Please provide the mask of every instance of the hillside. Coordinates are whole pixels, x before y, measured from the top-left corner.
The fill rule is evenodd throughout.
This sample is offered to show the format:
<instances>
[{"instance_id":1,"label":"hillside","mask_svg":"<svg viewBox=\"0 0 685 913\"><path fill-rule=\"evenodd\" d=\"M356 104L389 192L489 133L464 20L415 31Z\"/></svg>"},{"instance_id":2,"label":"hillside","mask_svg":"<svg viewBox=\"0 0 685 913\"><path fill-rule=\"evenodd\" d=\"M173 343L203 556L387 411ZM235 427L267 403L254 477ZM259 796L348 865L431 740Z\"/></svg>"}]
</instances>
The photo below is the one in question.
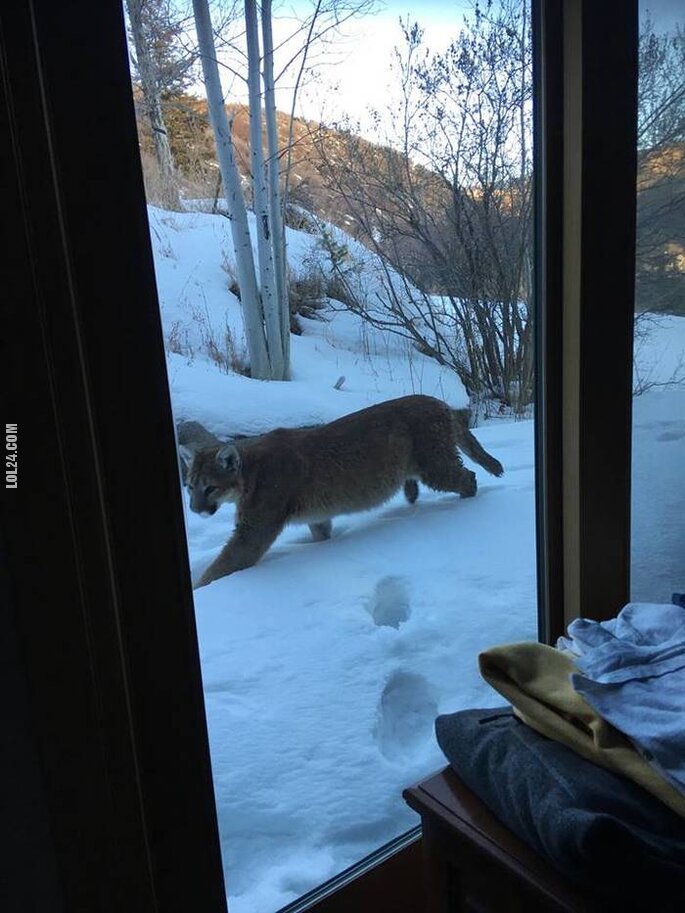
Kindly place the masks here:
<instances>
[{"instance_id":1,"label":"hillside","mask_svg":"<svg viewBox=\"0 0 685 913\"><path fill-rule=\"evenodd\" d=\"M450 292L435 277L424 243L399 234L378 243L378 238L387 234L378 213L385 212L384 222L395 221L397 202L404 199L403 187L410 180L421 192L424 204L441 215L435 219L437 231L445 221L444 214L451 207L452 189L442 178L417 165L407 165L405 157L390 147L372 143L347 131L296 118L293 125L292 161L288 200L291 204L337 226L370 248L379 250L425 291L436 293ZM190 96L182 96L166 101L165 114L173 154L182 178L182 195L187 198L213 199L218 194L218 169L205 100ZM245 192L249 199L249 129L247 108L241 105L226 105L232 121L236 160L245 181ZM138 124L148 200L153 203L158 202L156 164L153 156L149 125L138 111ZM290 125L290 115L277 111L277 119L282 166L285 171ZM365 215L363 221L355 218L340 191L341 163L346 163L348 193L355 198L356 208ZM297 228L297 212L289 211L290 224ZM363 185L363 202L356 185ZM388 187L397 192L388 195Z\"/></svg>"},{"instance_id":2,"label":"hillside","mask_svg":"<svg viewBox=\"0 0 685 913\"><path fill-rule=\"evenodd\" d=\"M685 144L642 153L639 159L637 225L637 282L636 293L638 310L650 310L685 315Z\"/></svg>"},{"instance_id":3,"label":"hillside","mask_svg":"<svg viewBox=\"0 0 685 913\"><path fill-rule=\"evenodd\" d=\"M205 100L190 96L182 96L166 102L165 113L173 154L184 181L184 189L188 196L213 198L217 190L217 169L212 130L208 120ZM320 124L296 118L293 127L292 169L290 185L290 201L356 235L353 221L341 213L338 196L323 178L322 143L326 146L327 153L334 161L339 152L339 140L335 130L323 132ZM227 105L228 114L233 121L233 135L238 167L244 177L249 176L249 128L247 107L240 105ZM146 177L154 187L154 166L149 126L145 118L138 115L138 129L147 171ZM277 119L280 149L285 150L289 144L290 116L278 110ZM362 144L370 149L373 145L361 139ZM285 167L285 151L282 151L283 161Z\"/></svg>"},{"instance_id":4,"label":"hillside","mask_svg":"<svg viewBox=\"0 0 685 913\"><path fill-rule=\"evenodd\" d=\"M404 188L409 178L420 189L422 206L429 209L436 236L449 232L453 189L442 179L417 165L407 167L405 158L395 150L333 128L296 118L294 122L289 202L338 227L373 250L379 250L423 290L434 293L468 295L468 289L447 288L431 253L431 237L419 239L404 231L408 210L401 211L406 199ZM637 309L685 315L685 144L640 154L638 168ZM205 100L191 96L182 96L166 101L165 114L173 153L182 178L182 195L188 198L214 199L219 190L217 164ZM229 105L238 165L249 196L248 114L245 106ZM148 200L156 202L156 171L148 122L139 113L138 124ZM290 126L289 115L277 111L279 141L284 169ZM516 233L516 207L504 207L503 241ZM364 218L355 218L340 191L343 182ZM297 227L297 214L290 210L290 224ZM336 180L343 170L349 175L346 182ZM393 237L388 236L388 225L393 226ZM505 188L501 194L514 198ZM460 256L456 248L450 256Z\"/></svg>"}]
</instances>

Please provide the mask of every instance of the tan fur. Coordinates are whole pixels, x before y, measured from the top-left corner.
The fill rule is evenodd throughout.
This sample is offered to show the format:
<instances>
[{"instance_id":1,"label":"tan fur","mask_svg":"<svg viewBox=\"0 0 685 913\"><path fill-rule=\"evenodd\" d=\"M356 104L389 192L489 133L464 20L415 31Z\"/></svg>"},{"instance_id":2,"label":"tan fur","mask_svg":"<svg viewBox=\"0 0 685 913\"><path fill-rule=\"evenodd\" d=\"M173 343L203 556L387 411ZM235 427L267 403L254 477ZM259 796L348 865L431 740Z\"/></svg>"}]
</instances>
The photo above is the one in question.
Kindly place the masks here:
<instances>
[{"instance_id":1,"label":"tan fur","mask_svg":"<svg viewBox=\"0 0 685 913\"><path fill-rule=\"evenodd\" d=\"M458 447L492 474L502 475L502 465L484 450L468 428L468 410L454 410L438 399L419 394L381 403L322 426L298 429L279 429L256 438L225 445L213 445L184 455L189 464L188 481L193 511L212 515L220 504L229 501L237 503L237 523L232 537L198 582L199 587L257 562L271 545L287 522L309 523L314 539L329 538L333 516L367 510L388 501L403 485L410 504L418 495L417 479L435 490L455 492L466 498L476 494L475 474L463 466Z\"/></svg>"}]
</instances>

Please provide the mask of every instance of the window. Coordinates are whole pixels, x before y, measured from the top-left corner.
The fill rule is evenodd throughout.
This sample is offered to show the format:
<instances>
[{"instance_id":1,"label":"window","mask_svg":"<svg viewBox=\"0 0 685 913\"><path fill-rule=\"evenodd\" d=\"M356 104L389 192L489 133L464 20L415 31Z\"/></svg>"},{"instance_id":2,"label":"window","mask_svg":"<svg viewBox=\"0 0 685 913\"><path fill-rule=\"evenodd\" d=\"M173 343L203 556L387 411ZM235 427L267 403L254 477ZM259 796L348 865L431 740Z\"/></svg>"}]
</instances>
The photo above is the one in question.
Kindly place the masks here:
<instances>
[{"instance_id":1,"label":"window","mask_svg":"<svg viewBox=\"0 0 685 913\"><path fill-rule=\"evenodd\" d=\"M637 601L670 602L673 592L685 589L685 519L681 510L685 456L685 268L683 241L685 226L685 143L683 112L685 42L683 13L671 4L643 3L640 8L637 209L636 292L633 419L631 597Z\"/></svg>"},{"instance_id":2,"label":"window","mask_svg":"<svg viewBox=\"0 0 685 913\"><path fill-rule=\"evenodd\" d=\"M171 416L150 261L125 64L124 30L119 4L72 4L66 8L36 1L1 10L3 115L8 127L0 135L13 166L4 215L17 292L4 302L14 335L3 335L9 402L22 403L20 498L7 498L3 518L22 667L29 681L27 723L35 740L58 879L68 910L172 908L222 910L225 900L208 755L193 608L190 598ZM627 542L621 512L628 507L627 479L602 452L628 459L627 439L613 433L625 411L603 395L622 389L621 376L600 372L598 353L584 346L576 421L559 422L557 362L549 362L550 338L559 343L569 329L560 325L543 335L548 382L542 427L547 543L546 571L573 548L576 531L557 523L560 501L578 506L581 554L560 563L568 612L572 612L574 591L583 614L616 611L622 584L613 544ZM626 133L623 117L631 108L631 71L619 55L598 83L590 66L580 73L596 99L569 114L581 118L567 134L606 148L612 167L594 170L611 196L611 206L590 187L579 198L584 219L603 239L598 255L581 245L578 256L584 291L601 289L607 261L612 263L612 319L620 318L629 248L620 233L631 227L621 197ZM572 18L562 22L558 3L539 3L546 29L567 42L565 58L587 63L598 50L591 37L606 35L606 21L613 21L611 45L602 37L602 58L631 47L630 12L624 4L582 5L589 25L581 43ZM547 188L559 176L558 138L547 128L542 140ZM599 308L583 310L585 340L608 334ZM548 244L544 283L558 280L551 266L569 267L569 253ZM560 458L559 424L583 442L563 468ZM623 324L602 357L624 369ZM558 240L550 226L555 195L548 194L543 220L545 241ZM550 55L546 43L544 89L552 89L558 55ZM84 111L107 111L107 117L84 117ZM596 493L609 491L610 511ZM617 599L604 599L608 579ZM35 359L27 372L27 352Z\"/></svg>"},{"instance_id":3,"label":"window","mask_svg":"<svg viewBox=\"0 0 685 913\"><path fill-rule=\"evenodd\" d=\"M533 391L535 362L532 302L532 37L528 3L507 1L479 11L422 2L402 16L362 4L340 25L323 9L273 10L276 87L277 155L264 143L265 166L256 159L249 101L249 21L241 6L194 65L193 50L204 37L203 22L170 21L168 5L127 6L137 115L171 398L181 444L201 452L188 467L186 530L195 589L195 605L218 818L230 908L237 913L276 911L417 825L401 791L442 764L432 727L437 713L499 700L478 676L477 653L494 643L537 637L535 544ZM239 534L224 565L215 563L236 522L236 505L216 501L219 484L234 484L215 456L218 442L229 442L228 458L262 488L241 502L269 539L242 567ZM273 161L285 220L288 346L269 326L271 260L276 301L284 301L278 285L280 246L261 237L259 212L268 212L274 239L278 222L261 197ZM218 164L210 116L218 59L235 162L246 186L247 215L229 163ZM432 425L460 421L466 472L455 463L452 430L431 434ZM249 271L256 273L265 320L253 326ZM150 66L167 79L158 100L145 75ZM287 499L314 504L293 516L278 513ZM426 396L473 413L469 425ZM322 425L375 406L369 415L320 431ZM245 217L256 255L245 266ZM268 506L263 495L272 484L282 494ZM282 348L290 361L283 381Z\"/></svg>"}]
</instances>

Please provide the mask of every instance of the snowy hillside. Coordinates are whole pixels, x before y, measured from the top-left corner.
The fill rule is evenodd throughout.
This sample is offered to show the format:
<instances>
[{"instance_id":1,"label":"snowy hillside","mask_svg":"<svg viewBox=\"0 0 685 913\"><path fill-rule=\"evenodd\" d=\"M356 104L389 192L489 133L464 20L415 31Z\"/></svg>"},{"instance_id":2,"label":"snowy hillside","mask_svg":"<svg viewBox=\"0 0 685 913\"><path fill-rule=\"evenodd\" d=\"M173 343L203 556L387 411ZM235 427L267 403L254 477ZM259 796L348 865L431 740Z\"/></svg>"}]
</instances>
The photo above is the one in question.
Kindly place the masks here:
<instances>
[{"instance_id":1,"label":"snowy hillside","mask_svg":"<svg viewBox=\"0 0 685 913\"><path fill-rule=\"evenodd\" d=\"M232 913L269 913L312 888L418 822L401 799L401 790L443 763L432 734L434 715L463 707L497 705L501 699L478 678L476 653L492 644L536 637L533 422L497 422L476 429L479 440L506 468L499 480L466 461L478 476L478 497L467 500L422 489L418 502L410 507L400 495L383 508L335 520L331 541L313 543L307 527L289 527L259 564L194 592L220 830ZM226 218L202 213L176 214L150 209L151 232L168 354L169 380L176 419L197 419L220 436L258 433L280 425L302 425L327 421L375 402L414 392L435 394L454 406L466 406L467 396L455 375L417 352L397 337L364 327L352 314L325 312L326 321L302 320L304 335L292 337L293 382L257 382L219 367L215 348L239 355L243 345L239 300L229 293L230 239ZM664 390L641 397L639 419L646 429L641 443L646 459L657 459L664 480L685 464L685 400L681 391ZM186 520L192 573L196 579L226 541L233 526L233 507L225 506L208 520L187 511ZM304 271L322 255L313 235L288 231L290 267ZM652 447L650 396L672 434L659 438L659 454ZM668 327L685 348L685 319Z\"/></svg>"},{"instance_id":2,"label":"snowy hillside","mask_svg":"<svg viewBox=\"0 0 685 913\"><path fill-rule=\"evenodd\" d=\"M324 321L304 320L304 334L291 337L293 380L286 384L258 382L235 374L223 374L207 354L209 338L223 350L227 329L239 354L245 352L240 303L228 290L233 260L228 221L223 217L202 212L179 214L150 208L150 223L166 346L172 350L167 363L176 419L193 418L219 435L257 433L281 425L309 424L327 421L368 405L408 393L424 393L441 397L456 407L467 405L467 397L457 377L396 335L369 328L349 313L330 312ZM326 260L313 235L287 229L290 268L300 276ZM377 259L356 241L345 238L358 263L369 262L364 274L370 295L378 288ZM342 391L332 389L341 376L346 377Z\"/></svg>"}]
</instances>

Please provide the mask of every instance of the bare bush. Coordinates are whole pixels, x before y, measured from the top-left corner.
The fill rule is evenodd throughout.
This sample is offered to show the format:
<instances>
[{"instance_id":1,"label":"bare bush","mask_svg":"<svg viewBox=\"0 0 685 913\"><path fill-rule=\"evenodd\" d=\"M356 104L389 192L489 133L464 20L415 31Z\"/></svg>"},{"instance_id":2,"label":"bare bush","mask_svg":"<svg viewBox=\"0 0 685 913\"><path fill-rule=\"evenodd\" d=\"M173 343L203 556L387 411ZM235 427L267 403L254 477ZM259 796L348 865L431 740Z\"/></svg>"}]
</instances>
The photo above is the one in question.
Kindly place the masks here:
<instances>
[{"instance_id":1,"label":"bare bush","mask_svg":"<svg viewBox=\"0 0 685 913\"><path fill-rule=\"evenodd\" d=\"M655 351L652 342L652 334L664 323L664 316L646 311L636 315L634 325L633 396L639 396L652 390L682 386L685 382L685 353L681 353L669 373L665 374L660 363L664 353Z\"/></svg>"},{"instance_id":2,"label":"bare bush","mask_svg":"<svg viewBox=\"0 0 685 913\"><path fill-rule=\"evenodd\" d=\"M365 243L380 255L380 286L369 296L334 262L332 273L345 293L349 307L370 323L412 339L419 350L456 371L472 399L496 398L517 414L525 412L533 398L533 325L531 267L532 189L530 24L525 4L504 0L496 8L489 3L477 8L460 35L442 55L425 51L419 26L404 24L404 50L397 55L396 70L402 87L403 107L378 119L379 126L390 118L391 129L386 146L368 146L350 129L337 130L333 148L330 134L322 133L320 151L326 177L361 230Z\"/></svg>"},{"instance_id":3,"label":"bare bush","mask_svg":"<svg viewBox=\"0 0 685 913\"><path fill-rule=\"evenodd\" d=\"M292 203L288 203L285 208L285 214L284 221L286 226L296 230L315 235L319 230L318 220L303 208Z\"/></svg>"},{"instance_id":4,"label":"bare bush","mask_svg":"<svg viewBox=\"0 0 685 913\"><path fill-rule=\"evenodd\" d=\"M289 286L289 298L291 313L310 318L318 318L325 303L325 282L320 270L312 268L290 277Z\"/></svg>"},{"instance_id":5,"label":"bare bush","mask_svg":"<svg viewBox=\"0 0 685 913\"><path fill-rule=\"evenodd\" d=\"M189 333L188 328L183 325L179 320L173 322L170 329L165 336L165 348L167 352L183 356L190 362L193 360L195 354L192 346L189 340Z\"/></svg>"},{"instance_id":6,"label":"bare bush","mask_svg":"<svg viewBox=\"0 0 685 913\"><path fill-rule=\"evenodd\" d=\"M210 318L206 303L202 306L196 305L191 308L192 320L200 336L201 341L198 352L205 355L224 373L228 374L233 373L248 377L251 376L246 351L237 345L227 319L220 333L216 330Z\"/></svg>"}]
</instances>

